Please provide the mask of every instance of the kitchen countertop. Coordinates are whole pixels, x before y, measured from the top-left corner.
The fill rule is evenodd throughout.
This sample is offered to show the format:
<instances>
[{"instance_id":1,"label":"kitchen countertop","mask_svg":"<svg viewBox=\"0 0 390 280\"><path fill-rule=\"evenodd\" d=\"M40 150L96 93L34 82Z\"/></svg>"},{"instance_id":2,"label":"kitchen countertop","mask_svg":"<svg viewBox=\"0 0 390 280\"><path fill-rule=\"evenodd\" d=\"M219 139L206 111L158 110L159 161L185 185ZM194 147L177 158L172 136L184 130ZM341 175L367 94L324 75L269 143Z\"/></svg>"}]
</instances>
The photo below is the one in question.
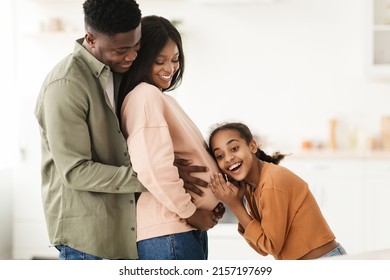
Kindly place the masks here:
<instances>
[{"instance_id":1,"label":"kitchen countertop","mask_svg":"<svg viewBox=\"0 0 390 280\"><path fill-rule=\"evenodd\" d=\"M261 260L270 259L274 259L270 256L264 257L256 253L244 240L237 231L237 223L220 223L215 227L208 231L209 239L209 247L210 259L245 259L250 260L263 259ZM329 260L390 260L390 248L386 249L363 252L327 258ZM224 249L225 246L230 246L229 250Z\"/></svg>"},{"instance_id":2,"label":"kitchen countertop","mask_svg":"<svg viewBox=\"0 0 390 280\"><path fill-rule=\"evenodd\" d=\"M365 252L355 254L339 256L329 258L327 259L336 260L390 260L390 249L382 249L384 250L380 250Z\"/></svg>"},{"instance_id":3,"label":"kitchen countertop","mask_svg":"<svg viewBox=\"0 0 390 280\"><path fill-rule=\"evenodd\" d=\"M287 159L390 159L390 151L386 150L387 151L381 150L356 150L358 151L350 150L318 150L313 149L311 150L302 150L294 152L288 153Z\"/></svg>"}]
</instances>

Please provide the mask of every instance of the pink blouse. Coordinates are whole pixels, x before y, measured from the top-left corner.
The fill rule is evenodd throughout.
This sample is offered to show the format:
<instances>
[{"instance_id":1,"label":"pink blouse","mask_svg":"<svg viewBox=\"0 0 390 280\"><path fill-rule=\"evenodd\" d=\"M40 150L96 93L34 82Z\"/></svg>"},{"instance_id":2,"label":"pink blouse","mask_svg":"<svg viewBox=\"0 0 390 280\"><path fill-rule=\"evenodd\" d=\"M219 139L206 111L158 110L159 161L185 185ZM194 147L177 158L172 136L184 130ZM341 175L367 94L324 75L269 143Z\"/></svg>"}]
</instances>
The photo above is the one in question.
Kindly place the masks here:
<instances>
[{"instance_id":1,"label":"pink blouse","mask_svg":"<svg viewBox=\"0 0 390 280\"><path fill-rule=\"evenodd\" d=\"M194 165L207 166L210 171L193 175L203 179L208 182L212 174L218 170L216 163L206 150L206 144L200 131L173 97L161 92L157 87L146 83L141 83L127 95L122 106L122 128L126 137L130 156L133 167L142 183L149 191L141 194L137 203L137 241L170 234L189 231L194 229L183 219L189 218L197 208L213 210L218 202L209 188L202 188L205 194L201 197L193 193L188 193L183 186L183 182L179 177L178 171L173 163L175 158L191 159Z\"/></svg>"}]
</instances>

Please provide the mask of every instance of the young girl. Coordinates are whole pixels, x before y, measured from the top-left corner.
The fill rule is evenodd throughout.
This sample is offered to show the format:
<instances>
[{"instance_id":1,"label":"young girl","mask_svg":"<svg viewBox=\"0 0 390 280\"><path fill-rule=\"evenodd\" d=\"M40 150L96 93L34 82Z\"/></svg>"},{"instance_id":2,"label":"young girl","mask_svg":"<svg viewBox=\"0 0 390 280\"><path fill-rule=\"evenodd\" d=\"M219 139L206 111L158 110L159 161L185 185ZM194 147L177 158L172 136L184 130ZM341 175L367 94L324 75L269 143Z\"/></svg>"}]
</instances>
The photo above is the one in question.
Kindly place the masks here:
<instances>
[{"instance_id":1,"label":"young girl","mask_svg":"<svg viewBox=\"0 0 390 280\"><path fill-rule=\"evenodd\" d=\"M207 230L215 225L220 217L213 211L219 203L209 188L205 188L203 197L185 191L184 184L174 163L175 158L191 159L194 165L208 167L208 172L196 174L200 178L209 182L210 176L219 169L213 159L208 152L204 138L199 130L172 96L164 92L174 88L181 82L184 69L184 58L181 37L178 31L167 19L156 16L147 16L142 19L141 47L137 57L129 71L126 93L122 107L122 128L127 140L129 153L134 170L137 174L139 179L149 192L142 193L137 202L137 243L139 258L144 260L149 259L207 259L208 248L207 243Z\"/></svg>"},{"instance_id":2,"label":"young girl","mask_svg":"<svg viewBox=\"0 0 390 280\"><path fill-rule=\"evenodd\" d=\"M228 181L226 182L223 175L216 173L213 177L209 185L217 197L229 207L238 220L238 230L252 248L262 255L273 255L275 259L310 259L345 254L343 247L335 241L335 237L324 218L316 201L305 182L289 170L276 164L285 156L277 152L272 156L266 155L257 145L248 127L241 123L227 123L216 128L210 135L209 142L210 151L217 162L220 169L227 177ZM242 204L244 197L246 204Z\"/></svg>"}]
</instances>

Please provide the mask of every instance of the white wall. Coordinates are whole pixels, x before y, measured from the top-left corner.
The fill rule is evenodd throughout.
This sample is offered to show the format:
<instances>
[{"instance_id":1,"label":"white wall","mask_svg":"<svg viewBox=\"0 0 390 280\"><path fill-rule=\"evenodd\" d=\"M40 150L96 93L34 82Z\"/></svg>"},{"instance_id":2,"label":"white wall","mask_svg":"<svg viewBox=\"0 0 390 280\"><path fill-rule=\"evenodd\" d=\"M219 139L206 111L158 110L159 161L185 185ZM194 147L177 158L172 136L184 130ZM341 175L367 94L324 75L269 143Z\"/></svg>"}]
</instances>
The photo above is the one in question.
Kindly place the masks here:
<instances>
[{"instance_id":1,"label":"white wall","mask_svg":"<svg viewBox=\"0 0 390 280\"><path fill-rule=\"evenodd\" d=\"M0 259L7 259L11 258L12 232L12 204L13 168L17 161L17 144L15 141L18 129L15 123L18 113L18 107L15 101L17 100L14 88L14 76L15 72L14 63L14 58L13 17L12 0L6 0L1 2L0 15L0 31L2 38L2 42L0 45L0 52L2 55L2 67L0 67L0 77L2 77L2 85L1 96L2 102L0 102L0 126L2 130L0 144L0 236Z\"/></svg>"},{"instance_id":2,"label":"white wall","mask_svg":"<svg viewBox=\"0 0 390 280\"><path fill-rule=\"evenodd\" d=\"M299 150L302 140L309 139L327 142L329 131L328 119L337 117L346 130L357 128L364 147L366 139L380 133L380 116L390 114L387 104L390 100L390 82L373 80L369 75L367 65L369 38L369 6L366 0L275 0L266 5L261 1L227 4L220 0L218 4L207 4L208 1L183 0L139 0L143 14L159 14L171 19L179 19L184 22L179 28L183 32L186 61L186 71L183 84L174 94L205 134L213 123L229 120L241 120L248 123L270 149L281 149L286 152ZM83 34L81 7L82 0L56 4L40 4L40 13L28 13L28 17L18 16L22 26L18 32L35 31L48 22L50 17L56 14L61 16L68 29L79 30L68 37L40 38L26 38L21 45L21 58L17 63L22 72L27 62L35 66L19 89L23 93L22 104L31 108L44 75L57 60L72 50L75 34ZM19 3L34 3L33 1L19 0Z\"/></svg>"},{"instance_id":3,"label":"white wall","mask_svg":"<svg viewBox=\"0 0 390 280\"><path fill-rule=\"evenodd\" d=\"M0 31L2 35L2 42L0 46L0 50L2 55L2 67L0 67L0 75L2 78L2 88L1 92L2 102L0 102L0 122L3 133L2 133L0 149L0 168L5 168L14 165L17 161L15 158L15 152L17 148L15 141L17 129L14 122L18 114L18 106L14 103L17 99L17 94L15 90L14 78L15 74L15 51L14 53L15 46L13 8L13 4L12 0L6 0L1 2L0 15Z\"/></svg>"},{"instance_id":4,"label":"white wall","mask_svg":"<svg viewBox=\"0 0 390 280\"><path fill-rule=\"evenodd\" d=\"M183 5L183 9L173 9L167 6L151 4L141 6L146 13L157 13L173 18L182 18L187 60L187 68L183 85L178 91L177 97L202 130L207 134L209 126L217 122L234 119L245 121L263 138L270 148L281 149L287 152L296 150L304 139L327 141L328 135L328 119L335 117L346 123L347 128L357 126L363 138L379 133L380 117L385 114L390 114L390 110L387 105L390 101L390 84L374 81L367 74L366 61L367 57L369 5L363 0L276 0L270 4L196 4L197 0Z\"/></svg>"}]
</instances>

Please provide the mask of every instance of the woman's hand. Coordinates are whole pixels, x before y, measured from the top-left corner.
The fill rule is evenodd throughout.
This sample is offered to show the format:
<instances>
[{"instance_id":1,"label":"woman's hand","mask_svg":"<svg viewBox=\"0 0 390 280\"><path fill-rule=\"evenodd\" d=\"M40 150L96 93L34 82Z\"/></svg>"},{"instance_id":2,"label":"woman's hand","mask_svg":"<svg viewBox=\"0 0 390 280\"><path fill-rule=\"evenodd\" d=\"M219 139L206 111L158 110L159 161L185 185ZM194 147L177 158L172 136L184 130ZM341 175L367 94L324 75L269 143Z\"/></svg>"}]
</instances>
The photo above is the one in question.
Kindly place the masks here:
<instances>
[{"instance_id":1,"label":"woman's hand","mask_svg":"<svg viewBox=\"0 0 390 280\"><path fill-rule=\"evenodd\" d=\"M213 218L218 221L217 222L221 219L222 219L223 216L226 210L224 204L221 202L219 202L215 208L214 207L213 213L215 217Z\"/></svg>"},{"instance_id":2,"label":"woman's hand","mask_svg":"<svg viewBox=\"0 0 390 280\"><path fill-rule=\"evenodd\" d=\"M206 231L212 228L218 223L219 219L214 213L214 211L205 210L199 209L197 209L194 213L193 215L186 219L187 223L191 225L193 227L200 230Z\"/></svg>"}]
</instances>

